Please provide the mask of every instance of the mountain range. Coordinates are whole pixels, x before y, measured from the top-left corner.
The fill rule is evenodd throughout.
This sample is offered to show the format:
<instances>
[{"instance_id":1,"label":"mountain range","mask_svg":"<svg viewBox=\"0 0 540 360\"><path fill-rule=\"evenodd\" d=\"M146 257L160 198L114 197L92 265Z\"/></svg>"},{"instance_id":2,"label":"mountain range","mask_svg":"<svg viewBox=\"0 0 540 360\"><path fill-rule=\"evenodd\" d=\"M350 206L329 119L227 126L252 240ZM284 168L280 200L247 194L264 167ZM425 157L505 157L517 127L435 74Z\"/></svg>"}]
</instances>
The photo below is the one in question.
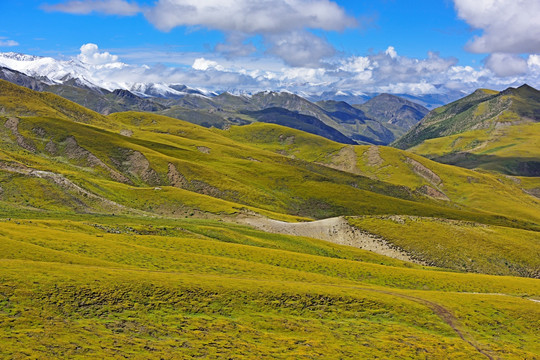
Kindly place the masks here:
<instances>
[{"instance_id":1,"label":"mountain range","mask_svg":"<svg viewBox=\"0 0 540 360\"><path fill-rule=\"evenodd\" d=\"M217 94L189 88L184 85L142 84L106 84L109 88L103 88L89 81L80 68L84 68L84 64L73 60L66 63L56 61L50 58L39 58L14 54L4 54L0 59L0 64L9 65L14 68L0 67L0 78L35 90L55 93L105 115L115 112L131 110L140 111L149 111L189 121L200 125L222 128L232 125L245 124L258 120L255 112L273 108L285 109L274 113L273 122L303 130L312 131L316 134L345 143L359 143L388 144L404 133L427 113L427 109L408 100L387 94L377 95L368 100L363 106L370 109L370 117L359 107L355 108L344 102L336 102L332 100L313 103L303 97L287 92L277 92L265 91L250 95L236 95L225 92ZM298 121L290 122L291 116L287 111L299 113L310 126L300 126ZM318 124L316 132L312 124Z\"/></svg>"},{"instance_id":2,"label":"mountain range","mask_svg":"<svg viewBox=\"0 0 540 360\"><path fill-rule=\"evenodd\" d=\"M0 78L35 90L52 92L105 115L125 111L146 111L187 121L203 126L224 129L236 125L244 125L260 121L291 127L346 144L362 144L389 145L410 150L434 160L465 167L500 171L513 175L537 175L540 167L532 149L538 145L535 125L538 121L539 101L538 91L527 85L515 89L511 88L501 92L481 89L464 98L430 111L423 106L399 96L388 94L379 94L373 97L359 93L354 96L364 96L364 103L352 105L344 101L329 99L312 102L305 98L289 92L264 91L250 95L237 95L226 92L218 94L181 85L149 84L106 84L109 88L100 87L88 80L90 72L84 63L76 60L64 61L5 52L0 57L0 62L25 71L26 73L0 66ZM530 134L525 142L512 142L519 131ZM112 89L116 85L124 88Z\"/></svg>"},{"instance_id":3,"label":"mountain range","mask_svg":"<svg viewBox=\"0 0 540 360\"><path fill-rule=\"evenodd\" d=\"M405 135L391 145L402 149L406 149L441 162L471 168L480 168L501 172L512 175L531 176L540 176L540 162L538 158L538 150L540 146L540 92L526 84L516 88L509 88L500 92L491 90L481 89L464 98L432 111Z\"/></svg>"}]
</instances>

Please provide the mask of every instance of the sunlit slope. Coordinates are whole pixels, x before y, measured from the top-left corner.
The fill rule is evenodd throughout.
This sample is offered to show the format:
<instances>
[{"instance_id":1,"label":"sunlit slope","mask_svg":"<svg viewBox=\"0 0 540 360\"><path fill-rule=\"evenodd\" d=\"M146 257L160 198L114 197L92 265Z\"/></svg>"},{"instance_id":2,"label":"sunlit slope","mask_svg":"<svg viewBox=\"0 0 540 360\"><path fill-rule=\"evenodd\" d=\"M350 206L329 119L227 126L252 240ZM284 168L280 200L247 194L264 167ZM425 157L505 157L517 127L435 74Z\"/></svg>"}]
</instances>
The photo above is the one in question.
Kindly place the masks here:
<instances>
[{"instance_id":1,"label":"sunlit slope","mask_svg":"<svg viewBox=\"0 0 540 360\"><path fill-rule=\"evenodd\" d=\"M392 145L399 148L408 149L418 154L446 163L469 168L481 168L513 175L540 176L540 123L540 92L530 86L524 85L518 88L510 88L500 93L488 90L479 90L467 97L432 111L412 130Z\"/></svg>"},{"instance_id":2,"label":"sunlit slope","mask_svg":"<svg viewBox=\"0 0 540 360\"><path fill-rule=\"evenodd\" d=\"M54 179L55 174L61 174L74 184L121 205L159 213L170 213L174 207L173 194L185 194L187 190L202 200L201 195L236 203L237 207L252 206L272 211L312 217L323 217L348 213L384 213L395 210L410 213L416 211L415 197L399 187L350 174L345 174L326 167L295 160L239 144L202 128L186 123L181 136L162 132L142 131L133 127L131 137L103 129L66 120L37 117L15 118L5 117L2 122L9 124L1 129L4 141L2 166L7 178L3 199L16 204L18 195L9 191L22 192L26 187L17 186L17 182L37 178L42 182ZM427 204L425 210L438 212L437 206ZM36 201L36 196L28 194L23 201ZM34 170L52 172L48 177ZM163 203L156 208L152 202ZM62 187L57 181L54 186Z\"/></svg>"},{"instance_id":3,"label":"sunlit slope","mask_svg":"<svg viewBox=\"0 0 540 360\"><path fill-rule=\"evenodd\" d=\"M427 140L409 150L413 152L433 159L442 162L472 169L479 168L512 175L531 176L540 176L540 123L527 123L513 126L503 126L494 129L469 131L455 135Z\"/></svg>"},{"instance_id":4,"label":"sunlit slope","mask_svg":"<svg viewBox=\"0 0 540 360\"><path fill-rule=\"evenodd\" d=\"M474 171L438 163L412 153L389 147L375 146L348 146L290 129L262 124L253 124L248 126L232 127L223 133L235 140L254 145L263 149L283 154L287 156L325 165L350 173L357 174L407 188L413 193L461 209L479 209L497 214L528 219L535 222L539 221L540 213L540 201L527 193L518 180L504 176Z\"/></svg>"},{"instance_id":5,"label":"sunlit slope","mask_svg":"<svg viewBox=\"0 0 540 360\"><path fill-rule=\"evenodd\" d=\"M167 117L145 113L118 113L105 118L98 116L84 123L73 121L69 116L16 116L16 111L7 109L2 116L0 129L2 170L4 179L2 199L6 207L62 211L132 213L144 212L167 215L184 216L192 214L194 210L231 213L245 211L254 211L274 217L280 217L276 213L301 217L320 218L341 215L384 214L403 214L466 219L491 223L508 223L528 227L533 226L530 216L520 223L470 209L460 210L446 203L405 187L354 173L339 171L324 165L284 156L226 137L226 133L205 128ZM41 102L41 94L23 89L27 97L26 108ZM84 113L88 111L67 101L72 113ZM18 89L11 85L14 90L10 101L14 102ZM63 104L57 96L49 95L55 103Z\"/></svg>"},{"instance_id":6,"label":"sunlit slope","mask_svg":"<svg viewBox=\"0 0 540 360\"><path fill-rule=\"evenodd\" d=\"M46 357L93 358L158 358L204 356L213 357L259 358L269 356L333 358L344 357L418 358L419 354L432 358L482 359L486 357L515 359L532 358L540 351L536 338L536 325L540 318L538 304L530 300L540 296L538 280L443 272L408 264L355 249L303 238L267 234L239 226L208 220L165 220L100 216L69 220L45 220L3 219L0 234L0 336L3 354L11 358Z\"/></svg>"},{"instance_id":7,"label":"sunlit slope","mask_svg":"<svg viewBox=\"0 0 540 360\"><path fill-rule=\"evenodd\" d=\"M68 119L72 121L109 127L109 123L103 115L88 109L54 94L45 92L38 92L16 85L4 80L0 80L0 115L33 116L45 117L49 118Z\"/></svg>"},{"instance_id":8,"label":"sunlit slope","mask_svg":"<svg viewBox=\"0 0 540 360\"><path fill-rule=\"evenodd\" d=\"M349 218L350 223L359 228L382 237L394 245L404 250L417 259L435 266L463 271L504 275L523 276L540 278L540 237L538 232L485 225L471 222L455 221L444 219L425 218L401 216L377 217L366 216L357 218Z\"/></svg>"}]
</instances>

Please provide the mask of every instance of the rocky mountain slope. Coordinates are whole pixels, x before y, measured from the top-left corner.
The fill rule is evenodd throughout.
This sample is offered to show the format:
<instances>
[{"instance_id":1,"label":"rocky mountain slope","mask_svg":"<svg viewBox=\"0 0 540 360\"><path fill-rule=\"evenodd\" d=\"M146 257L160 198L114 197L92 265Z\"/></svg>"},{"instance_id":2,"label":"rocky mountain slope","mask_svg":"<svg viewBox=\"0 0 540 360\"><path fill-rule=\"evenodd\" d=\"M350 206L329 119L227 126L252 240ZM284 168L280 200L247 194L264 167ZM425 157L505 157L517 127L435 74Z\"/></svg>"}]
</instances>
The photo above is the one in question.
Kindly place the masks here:
<instances>
[{"instance_id":1,"label":"rocky mountain slope","mask_svg":"<svg viewBox=\"0 0 540 360\"><path fill-rule=\"evenodd\" d=\"M360 105L355 106L363 111L369 117L381 123L393 125L402 131L402 134L396 134L396 139L398 138L418 123L429 111L428 109L418 104L391 94L381 94Z\"/></svg>"}]
</instances>

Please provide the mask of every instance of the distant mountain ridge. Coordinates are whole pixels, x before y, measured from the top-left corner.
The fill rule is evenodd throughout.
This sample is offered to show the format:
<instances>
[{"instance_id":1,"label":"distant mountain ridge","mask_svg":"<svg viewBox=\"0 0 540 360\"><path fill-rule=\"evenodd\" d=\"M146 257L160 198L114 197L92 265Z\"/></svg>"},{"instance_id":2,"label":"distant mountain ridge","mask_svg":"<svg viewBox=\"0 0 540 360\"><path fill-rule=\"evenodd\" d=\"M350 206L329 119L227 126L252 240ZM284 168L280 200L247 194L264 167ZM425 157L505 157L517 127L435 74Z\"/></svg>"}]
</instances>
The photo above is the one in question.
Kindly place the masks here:
<instances>
[{"instance_id":1,"label":"distant mountain ridge","mask_svg":"<svg viewBox=\"0 0 540 360\"><path fill-rule=\"evenodd\" d=\"M425 140L440 137L458 134L466 131L498 126L502 123L515 124L516 120L527 121L540 121L540 92L526 84L516 88L509 88L500 92L483 89L478 90L464 98L432 111L407 134L393 144L397 147L404 149L414 146Z\"/></svg>"},{"instance_id":2,"label":"distant mountain ridge","mask_svg":"<svg viewBox=\"0 0 540 360\"><path fill-rule=\"evenodd\" d=\"M512 175L531 176L540 176L540 158L537 153L540 148L540 92L526 84L516 88L509 88L500 92L491 90L481 89L462 99L432 111L404 136L391 145L396 147L409 150L438 161L468 168L482 168Z\"/></svg>"},{"instance_id":3,"label":"distant mountain ridge","mask_svg":"<svg viewBox=\"0 0 540 360\"><path fill-rule=\"evenodd\" d=\"M225 128L232 125L245 125L263 118L267 121L314 133L345 144L358 143L384 145L389 143L408 130L408 124L392 122L394 118L402 118L403 115L396 113L404 106L411 109L421 109L415 112L416 117L413 121L418 121L427 109L404 99L387 96L387 101L380 101L378 96L368 101L365 106L374 111L375 116L368 116L361 110L346 103L332 100L322 101L316 104L298 95L288 92L263 91L252 95L234 95L227 92L207 95L199 90L190 88L184 85L140 84L132 85L131 90L125 89L110 90L91 85L87 81L65 76L63 82L46 78L33 77L16 70L0 66L0 78L34 90L52 92L93 110L106 115L112 113L132 110L153 112L185 120L208 127ZM271 112L257 113L266 109L275 109ZM388 106L392 101L399 105ZM276 110L279 108L287 111ZM294 115L289 112L298 113ZM271 113L273 118L269 119Z\"/></svg>"},{"instance_id":4,"label":"distant mountain ridge","mask_svg":"<svg viewBox=\"0 0 540 360\"><path fill-rule=\"evenodd\" d=\"M166 83L128 83L111 80L106 76L94 76L101 72L110 70L127 68L129 65L120 62L106 65L89 65L76 58L72 58L68 60L58 60L51 57L43 57L10 52L0 53L0 65L23 73L34 78L42 78L48 82L58 84L62 84L71 79L76 79L87 86L106 89L110 91L117 89L128 90L142 97L178 98L186 94L196 93L212 97L224 92L228 92L235 95L253 95L257 92L247 92L243 89L222 89L218 91L211 91L199 88L195 89L182 84ZM344 101L350 104L362 104L379 94L365 91L355 90L332 89L321 92L297 92L298 95L312 102L328 100ZM456 91L455 93L412 94L394 94L417 103L430 109L443 105L449 102L460 98L464 95Z\"/></svg>"}]
</instances>

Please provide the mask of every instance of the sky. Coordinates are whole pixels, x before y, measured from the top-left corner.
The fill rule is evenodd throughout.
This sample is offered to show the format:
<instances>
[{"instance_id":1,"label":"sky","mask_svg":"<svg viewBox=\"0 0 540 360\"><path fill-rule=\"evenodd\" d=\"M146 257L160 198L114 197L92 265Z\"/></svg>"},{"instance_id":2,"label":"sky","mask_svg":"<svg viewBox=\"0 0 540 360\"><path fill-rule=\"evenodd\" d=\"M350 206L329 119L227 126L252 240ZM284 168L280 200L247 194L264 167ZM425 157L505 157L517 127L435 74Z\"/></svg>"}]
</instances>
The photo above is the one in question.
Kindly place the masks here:
<instances>
[{"instance_id":1,"label":"sky","mask_svg":"<svg viewBox=\"0 0 540 360\"><path fill-rule=\"evenodd\" d=\"M0 52L12 52L51 57L61 60L74 59L86 64L95 77L120 82L151 82L180 83L213 90L285 90L310 93L328 91L381 92L420 94L452 92L470 92L479 87L500 89L527 83L540 89L540 0L207 0L29 0L9 1L1 0L0 5Z\"/></svg>"}]
</instances>

